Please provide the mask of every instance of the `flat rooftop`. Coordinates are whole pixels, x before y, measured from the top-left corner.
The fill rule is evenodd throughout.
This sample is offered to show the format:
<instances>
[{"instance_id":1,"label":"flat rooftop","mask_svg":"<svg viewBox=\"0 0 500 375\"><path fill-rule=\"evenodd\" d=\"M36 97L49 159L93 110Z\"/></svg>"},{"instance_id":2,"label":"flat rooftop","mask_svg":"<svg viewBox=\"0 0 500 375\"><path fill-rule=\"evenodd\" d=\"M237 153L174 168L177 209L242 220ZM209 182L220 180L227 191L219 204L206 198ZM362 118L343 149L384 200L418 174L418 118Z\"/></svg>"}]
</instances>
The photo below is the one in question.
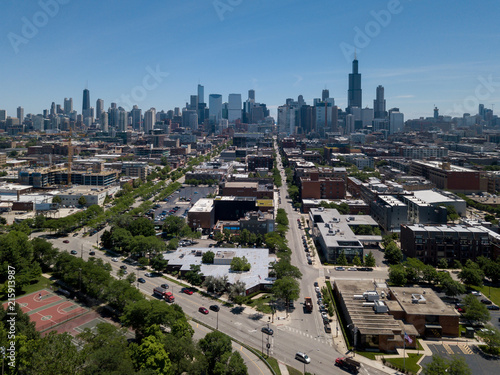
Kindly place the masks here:
<instances>
[{"instance_id":1,"label":"flat rooftop","mask_svg":"<svg viewBox=\"0 0 500 375\"><path fill-rule=\"evenodd\" d=\"M443 203L450 202L448 203L457 202L465 202L461 198L457 197L455 199L450 196L441 194L438 192L431 190L418 190L413 192L415 197L430 204Z\"/></svg>"},{"instance_id":2,"label":"flat rooftop","mask_svg":"<svg viewBox=\"0 0 500 375\"><path fill-rule=\"evenodd\" d=\"M390 287L391 294L405 312L409 315L426 315L449 316L455 317L460 315L454 308L446 304L436 295L432 289L420 287Z\"/></svg>"},{"instance_id":3,"label":"flat rooftop","mask_svg":"<svg viewBox=\"0 0 500 375\"><path fill-rule=\"evenodd\" d=\"M204 198L200 198L193 206L189 211L190 213L199 212L209 212L213 210L214 203L214 199Z\"/></svg>"}]
</instances>

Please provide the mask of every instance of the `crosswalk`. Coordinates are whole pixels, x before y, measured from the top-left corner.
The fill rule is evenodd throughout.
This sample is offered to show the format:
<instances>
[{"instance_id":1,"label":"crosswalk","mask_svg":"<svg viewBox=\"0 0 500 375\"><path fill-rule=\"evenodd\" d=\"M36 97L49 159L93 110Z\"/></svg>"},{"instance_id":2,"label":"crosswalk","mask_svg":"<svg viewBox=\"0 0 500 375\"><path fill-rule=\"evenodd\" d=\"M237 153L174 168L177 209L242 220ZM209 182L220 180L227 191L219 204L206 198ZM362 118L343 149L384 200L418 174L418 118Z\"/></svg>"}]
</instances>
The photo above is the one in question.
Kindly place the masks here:
<instances>
[{"instance_id":1,"label":"crosswalk","mask_svg":"<svg viewBox=\"0 0 500 375\"><path fill-rule=\"evenodd\" d=\"M473 352L470 346L466 344L459 344L458 346L461 351L465 354L468 355L472 355L473 353Z\"/></svg>"},{"instance_id":2,"label":"crosswalk","mask_svg":"<svg viewBox=\"0 0 500 375\"><path fill-rule=\"evenodd\" d=\"M284 326L277 329L282 330L286 330L292 332L297 333L305 337L307 337L313 340L333 347L333 343L331 339L329 339L322 337L315 336L310 334L288 326Z\"/></svg>"}]
</instances>

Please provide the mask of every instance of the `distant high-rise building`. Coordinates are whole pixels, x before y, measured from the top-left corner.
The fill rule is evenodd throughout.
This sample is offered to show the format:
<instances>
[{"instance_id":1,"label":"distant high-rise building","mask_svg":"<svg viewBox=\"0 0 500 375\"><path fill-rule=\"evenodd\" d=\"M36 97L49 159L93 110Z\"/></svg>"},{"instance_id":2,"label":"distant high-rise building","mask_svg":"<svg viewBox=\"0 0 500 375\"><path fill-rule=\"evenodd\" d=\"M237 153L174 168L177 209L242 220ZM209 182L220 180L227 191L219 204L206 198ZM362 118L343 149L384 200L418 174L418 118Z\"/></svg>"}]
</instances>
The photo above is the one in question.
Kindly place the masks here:
<instances>
[{"instance_id":1,"label":"distant high-rise building","mask_svg":"<svg viewBox=\"0 0 500 375\"><path fill-rule=\"evenodd\" d=\"M104 101L101 99L97 99L96 104L96 118L100 120L101 118L101 116L104 110Z\"/></svg>"},{"instance_id":2,"label":"distant high-rise building","mask_svg":"<svg viewBox=\"0 0 500 375\"><path fill-rule=\"evenodd\" d=\"M376 90L376 98L374 101L374 118L381 119L379 118L384 118L387 116L386 107L386 101L384 98L384 87L380 85L379 85Z\"/></svg>"},{"instance_id":3,"label":"distant high-rise building","mask_svg":"<svg viewBox=\"0 0 500 375\"><path fill-rule=\"evenodd\" d=\"M24 108L20 106L17 109L17 118L19 119L19 123L22 124L24 119Z\"/></svg>"},{"instance_id":4,"label":"distant high-rise building","mask_svg":"<svg viewBox=\"0 0 500 375\"><path fill-rule=\"evenodd\" d=\"M90 107L90 94L88 89L84 89L83 92L83 97L82 110L82 114L84 114L86 110L88 110Z\"/></svg>"},{"instance_id":5,"label":"distant high-rise building","mask_svg":"<svg viewBox=\"0 0 500 375\"><path fill-rule=\"evenodd\" d=\"M241 94L229 94L228 101L228 119L229 123L234 123L236 120L241 119L242 113L242 105Z\"/></svg>"},{"instance_id":6,"label":"distant high-rise building","mask_svg":"<svg viewBox=\"0 0 500 375\"><path fill-rule=\"evenodd\" d=\"M188 109L196 111L198 110L198 95L191 95L190 98L190 102L189 107Z\"/></svg>"},{"instance_id":7,"label":"distant high-rise building","mask_svg":"<svg viewBox=\"0 0 500 375\"><path fill-rule=\"evenodd\" d=\"M55 102L53 102L51 103L50 114L51 116L55 116L56 114L56 106Z\"/></svg>"},{"instance_id":8,"label":"distant high-rise building","mask_svg":"<svg viewBox=\"0 0 500 375\"><path fill-rule=\"evenodd\" d=\"M64 114L69 115L73 110L73 102L72 98L64 98Z\"/></svg>"},{"instance_id":9,"label":"distant high-rise building","mask_svg":"<svg viewBox=\"0 0 500 375\"><path fill-rule=\"evenodd\" d=\"M142 127L141 125L142 115L142 110L137 107L139 106L135 105L134 105L132 110L131 112L132 122L132 126L133 130L138 131L140 131Z\"/></svg>"},{"instance_id":10,"label":"distant high-rise building","mask_svg":"<svg viewBox=\"0 0 500 375\"><path fill-rule=\"evenodd\" d=\"M6 121L7 117L7 113L6 110L0 110L0 121Z\"/></svg>"},{"instance_id":11,"label":"distant high-rise building","mask_svg":"<svg viewBox=\"0 0 500 375\"><path fill-rule=\"evenodd\" d=\"M198 84L197 90L198 94L198 103L205 103L204 100L204 86Z\"/></svg>"},{"instance_id":12,"label":"distant high-rise building","mask_svg":"<svg viewBox=\"0 0 500 375\"><path fill-rule=\"evenodd\" d=\"M128 123L128 119L127 112L126 111L122 109L123 110L119 110L118 117L118 131L123 132L125 132L127 129Z\"/></svg>"},{"instance_id":13,"label":"distant high-rise building","mask_svg":"<svg viewBox=\"0 0 500 375\"><path fill-rule=\"evenodd\" d=\"M156 109L154 108L150 108L149 110L145 111L144 118L144 133L146 134L150 134L154 127L156 116Z\"/></svg>"},{"instance_id":14,"label":"distant high-rise building","mask_svg":"<svg viewBox=\"0 0 500 375\"><path fill-rule=\"evenodd\" d=\"M108 112L102 112L100 117L101 129L103 132L108 133L109 129L109 120L108 122L109 117Z\"/></svg>"},{"instance_id":15,"label":"distant high-rise building","mask_svg":"<svg viewBox=\"0 0 500 375\"><path fill-rule=\"evenodd\" d=\"M436 119L436 121L439 117L439 110L436 106L434 109L434 119Z\"/></svg>"},{"instance_id":16,"label":"distant high-rise building","mask_svg":"<svg viewBox=\"0 0 500 375\"><path fill-rule=\"evenodd\" d=\"M210 94L209 97L209 120L215 122L213 123L218 124L222 117L222 95L218 94Z\"/></svg>"},{"instance_id":17,"label":"distant high-rise building","mask_svg":"<svg viewBox=\"0 0 500 375\"><path fill-rule=\"evenodd\" d=\"M327 89L323 89L322 92L322 100L323 102L327 99L329 98L329 90Z\"/></svg>"},{"instance_id":18,"label":"distant high-rise building","mask_svg":"<svg viewBox=\"0 0 500 375\"><path fill-rule=\"evenodd\" d=\"M361 78L361 74L358 73L358 61L356 55L352 63L352 72L349 76L348 101L348 110L352 107L362 108L362 99Z\"/></svg>"},{"instance_id":19,"label":"distant high-rise building","mask_svg":"<svg viewBox=\"0 0 500 375\"><path fill-rule=\"evenodd\" d=\"M251 89L249 90L248 91L248 99L254 101L255 101L255 90Z\"/></svg>"},{"instance_id":20,"label":"distant high-rise building","mask_svg":"<svg viewBox=\"0 0 500 375\"><path fill-rule=\"evenodd\" d=\"M404 114L399 112L399 111L395 109L389 111L389 133L392 134L399 132L403 129L404 123Z\"/></svg>"},{"instance_id":21,"label":"distant high-rise building","mask_svg":"<svg viewBox=\"0 0 500 375\"><path fill-rule=\"evenodd\" d=\"M480 117L481 116L484 120L485 114L485 108L484 104L479 104L479 109L478 113Z\"/></svg>"}]
</instances>

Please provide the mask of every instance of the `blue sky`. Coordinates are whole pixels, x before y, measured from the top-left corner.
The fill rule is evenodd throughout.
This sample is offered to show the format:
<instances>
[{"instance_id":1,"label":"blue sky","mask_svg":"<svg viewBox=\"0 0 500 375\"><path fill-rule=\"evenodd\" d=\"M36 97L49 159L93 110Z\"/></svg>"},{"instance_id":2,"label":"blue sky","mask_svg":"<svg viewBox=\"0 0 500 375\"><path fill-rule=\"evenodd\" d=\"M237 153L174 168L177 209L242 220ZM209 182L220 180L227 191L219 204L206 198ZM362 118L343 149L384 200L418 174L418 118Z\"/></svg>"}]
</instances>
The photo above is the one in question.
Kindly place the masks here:
<instances>
[{"instance_id":1,"label":"blue sky","mask_svg":"<svg viewBox=\"0 0 500 375\"><path fill-rule=\"evenodd\" d=\"M53 102L63 104L64 97L72 97L75 109L81 113L82 91L88 82L93 107L97 98L103 98L107 109L113 100L124 106L123 96L132 96L143 111L151 107L166 110L184 106L200 83L205 86L205 102L209 93L220 93L226 101L228 93L241 93L245 101L248 89L256 89L256 101L266 103L273 111L287 99L303 95L308 105L327 87L339 106L346 108L347 78L351 70L352 48L356 47L362 79L363 105L372 107L377 85L384 85L388 108L399 107L407 119L432 115L433 106L437 104L441 114L459 115L463 112L477 113L477 102L500 111L500 2L496 0L469 1L463 0L355 0L181 0L130 1L126 0L52 0L30 1L2 0L0 6L2 16L0 44L2 51L0 75L0 107L14 117L17 106L22 105L27 113L40 113ZM147 78L150 69L162 72L157 80ZM24 26L27 22L35 24L35 29ZM42 4L53 4L48 9Z\"/></svg>"}]
</instances>

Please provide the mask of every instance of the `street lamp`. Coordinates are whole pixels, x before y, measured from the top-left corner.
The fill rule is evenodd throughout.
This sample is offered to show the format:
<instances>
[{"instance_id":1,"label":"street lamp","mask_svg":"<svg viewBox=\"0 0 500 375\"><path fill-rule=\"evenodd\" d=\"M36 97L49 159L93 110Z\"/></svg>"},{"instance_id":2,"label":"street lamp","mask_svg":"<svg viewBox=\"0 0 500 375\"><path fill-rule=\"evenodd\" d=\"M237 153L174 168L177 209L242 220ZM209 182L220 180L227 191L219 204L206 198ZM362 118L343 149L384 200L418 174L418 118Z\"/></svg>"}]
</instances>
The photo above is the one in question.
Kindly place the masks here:
<instances>
[{"instance_id":1,"label":"street lamp","mask_svg":"<svg viewBox=\"0 0 500 375\"><path fill-rule=\"evenodd\" d=\"M216 313L217 317L216 326L216 330L218 330L218 316L219 310L217 310L217 315Z\"/></svg>"}]
</instances>

